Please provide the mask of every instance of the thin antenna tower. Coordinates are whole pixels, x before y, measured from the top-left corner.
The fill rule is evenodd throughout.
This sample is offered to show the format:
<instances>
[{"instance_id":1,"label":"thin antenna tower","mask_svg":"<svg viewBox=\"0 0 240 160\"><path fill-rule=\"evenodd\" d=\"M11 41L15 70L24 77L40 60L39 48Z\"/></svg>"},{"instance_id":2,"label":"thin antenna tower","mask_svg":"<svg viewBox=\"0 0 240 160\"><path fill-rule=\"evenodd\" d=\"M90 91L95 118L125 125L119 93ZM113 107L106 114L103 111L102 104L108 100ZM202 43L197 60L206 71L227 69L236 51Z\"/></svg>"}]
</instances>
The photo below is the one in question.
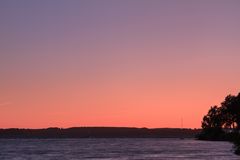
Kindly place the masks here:
<instances>
[{"instance_id":1,"label":"thin antenna tower","mask_svg":"<svg viewBox=\"0 0 240 160\"><path fill-rule=\"evenodd\" d=\"M181 129L183 129L183 118L181 116Z\"/></svg>"}]
</instances>

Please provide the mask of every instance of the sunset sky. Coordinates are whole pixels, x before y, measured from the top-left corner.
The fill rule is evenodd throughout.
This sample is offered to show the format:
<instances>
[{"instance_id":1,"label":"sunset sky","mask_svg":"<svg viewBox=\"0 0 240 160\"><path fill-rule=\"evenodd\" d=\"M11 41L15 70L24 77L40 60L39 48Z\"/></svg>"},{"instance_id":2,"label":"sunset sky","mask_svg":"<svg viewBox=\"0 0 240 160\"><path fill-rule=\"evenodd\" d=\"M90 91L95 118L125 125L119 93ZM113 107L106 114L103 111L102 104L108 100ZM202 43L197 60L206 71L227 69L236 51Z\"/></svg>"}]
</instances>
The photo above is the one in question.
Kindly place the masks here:
<instances>
[{"instance_id":1,"label":"sunset sky","mask_svg":"<svg viewBox=\"0 0 240 160\"><path fill-rule=\"evenodd\" d=\"M181 118L183 118L183 127L190 128L200 128L203 115L208 111L211 105L220 104L228 94L237 94L240 90L240 0L234 0L127 0L84 0L80 1L46 0L35 1L27 0L0 0L0 128L35 128L85 126L111 126L144 127L154 128L159 127L181 127Z\"/></svg>"}]
</instances>

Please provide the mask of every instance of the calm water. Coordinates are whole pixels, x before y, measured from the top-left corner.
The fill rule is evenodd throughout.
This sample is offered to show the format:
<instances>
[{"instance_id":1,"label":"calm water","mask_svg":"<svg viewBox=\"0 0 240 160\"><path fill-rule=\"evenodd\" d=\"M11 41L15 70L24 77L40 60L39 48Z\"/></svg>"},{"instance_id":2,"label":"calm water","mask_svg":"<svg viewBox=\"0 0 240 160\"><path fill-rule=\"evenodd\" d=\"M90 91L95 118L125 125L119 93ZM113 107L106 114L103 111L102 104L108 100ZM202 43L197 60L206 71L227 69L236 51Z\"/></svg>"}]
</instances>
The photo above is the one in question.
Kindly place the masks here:
<instances>
[{"instance_id":1,"label":"calm water","mask_svg":"<svg viewBox=\"0 0 240 160\"><path fill-rule=\"evenodd\" d=\"M29 140L25 139L14 139L12 140L0 140L0 160L77 160L81 159L102 160L111 160L115 159L120 160L134 159L143 160L151 160L155 159L160 160L166 160L170 159L177 160L197 159L199 160L208 159L215 160L213 159L222 160L240 159L240 158L232 153L232 144L225 142L209 142L186 139L182 140L178 139L53 139L45 140L33 139Z\"/></svg>"}]
</instances>

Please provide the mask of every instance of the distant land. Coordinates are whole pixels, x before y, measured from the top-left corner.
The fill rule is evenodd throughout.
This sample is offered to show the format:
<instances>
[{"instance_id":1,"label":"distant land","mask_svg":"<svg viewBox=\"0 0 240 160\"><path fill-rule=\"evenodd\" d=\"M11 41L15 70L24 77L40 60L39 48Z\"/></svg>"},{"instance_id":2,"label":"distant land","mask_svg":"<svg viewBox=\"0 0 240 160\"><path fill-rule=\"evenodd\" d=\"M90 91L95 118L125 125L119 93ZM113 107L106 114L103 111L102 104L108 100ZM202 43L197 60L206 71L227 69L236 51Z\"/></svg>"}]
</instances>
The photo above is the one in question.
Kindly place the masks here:
<instances>
[{"instance_id":1,"label":"distant land","mask_svg":"<svg viewBox=\"0 0 240 160\"><path fill-rule=\"evenodd\" d=\"M22 129L14 128L4 129L0 129L0 138L5 138L9 139L13 138L195 138L195 136L201 132L201 129L191 129L169 128L155 128L151 129L147 128L115 127L73 127L71 128L65 128L67 129L59 128L34 129Z\"/></svg>"}]
</instances>

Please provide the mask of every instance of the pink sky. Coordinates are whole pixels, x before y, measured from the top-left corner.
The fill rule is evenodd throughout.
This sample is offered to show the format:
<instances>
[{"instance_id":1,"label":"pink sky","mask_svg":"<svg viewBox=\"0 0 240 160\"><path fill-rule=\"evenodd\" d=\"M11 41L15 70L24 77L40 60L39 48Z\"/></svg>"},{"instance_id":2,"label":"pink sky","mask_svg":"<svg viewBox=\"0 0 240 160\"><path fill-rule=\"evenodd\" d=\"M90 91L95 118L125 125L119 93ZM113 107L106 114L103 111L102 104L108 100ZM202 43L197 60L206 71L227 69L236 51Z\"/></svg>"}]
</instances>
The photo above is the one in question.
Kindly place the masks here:
<instances>
[{"instance_id":1,"label":"pink sky","mask_svg":"<svg viewBox=\"0 0 240 160\"><path fill-rule=\"evenodd\" d=\"M29 128L87 126L107 126L158 127L181 127L181 117L186 128L200 128L203 115L208 111L210 105L217 105L221 103L226 95L240 92L239 86L240 82L240 20L240 1L193 1L189 0L177 1L107 1L95 1L41 1L37 2L29 1L0 1L0 8L0 69L0 128L10 128L14 127Z\"/></svg>"}]
</instances>

